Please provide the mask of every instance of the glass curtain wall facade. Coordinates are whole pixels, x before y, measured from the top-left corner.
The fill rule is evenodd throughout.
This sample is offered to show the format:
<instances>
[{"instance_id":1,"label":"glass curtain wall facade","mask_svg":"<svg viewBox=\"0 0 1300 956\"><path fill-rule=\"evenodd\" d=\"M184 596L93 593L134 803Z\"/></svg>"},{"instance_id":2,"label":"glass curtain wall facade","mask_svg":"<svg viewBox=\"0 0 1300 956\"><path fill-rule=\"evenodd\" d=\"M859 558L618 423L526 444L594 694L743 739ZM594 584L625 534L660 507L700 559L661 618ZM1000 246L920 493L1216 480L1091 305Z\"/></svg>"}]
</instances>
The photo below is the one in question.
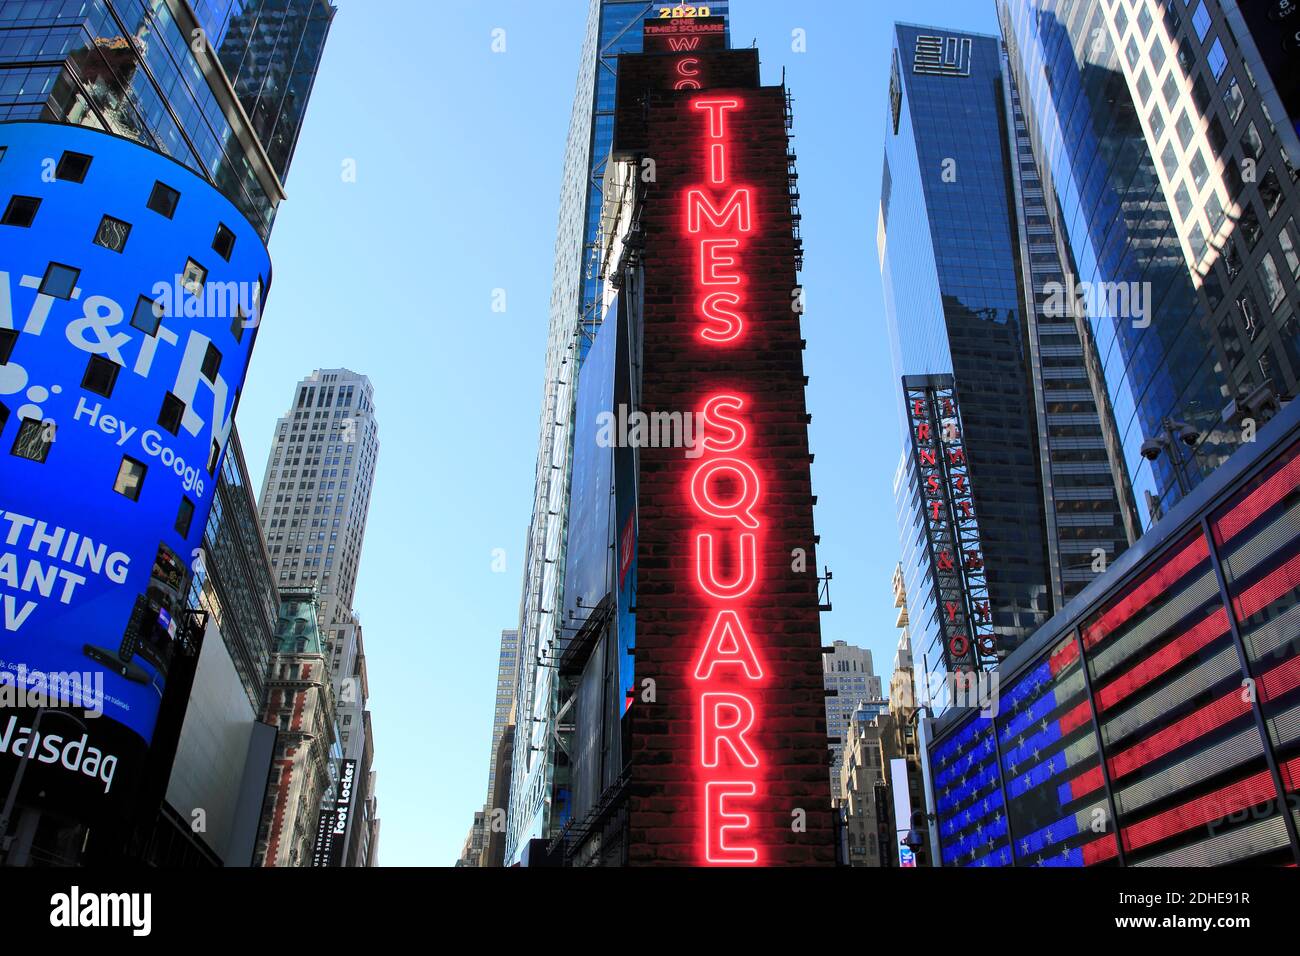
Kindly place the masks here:
<instances>
[{"instance_id":1,"label":"glass curtain wall facade","mask_svg":"<svg viewBox=\"0 0 1300 956\"><path fill-rule=\"evenodd\" d=\"M336 8L326 0L231 0L212 44L278 176L285 180Z\"/></svg>"},{"instance_id":2,"label":"glass curtain wall facade","mask_svg":"<svg viewBox=\"0 0 1300 956\"><path fill-rule=\"evenodd\" d=\"M598 257L603 178L612 141L618 53L641 51L643 36L641 25L664 4L633 0L590 0L575 95L565 150L556 243L533 510L525 546L523 590L520 609L520 663L516 696L519 719L512 765L511 795L505 854L506 866L520 862L530 840L551 838L565 822L551 817L555 754L553 729L558 697L552 660L563 637L557 609L563 607L577 370L591 346L603 317ZM727 16L728 1L710 4L711 14Z\"/></svg>"},{"instance_id":3,"label":"glass curtain wall facade","mask_svg":"<svg viewBox=\"0 0 1300 956\"><path fill-rule=\"evenodd\" d=\"M227 30L233 13L242 6L242 0L189 0L192 9L199 27L205 31L211 45L215 48L219 48Z\"/></svg>"},{"instance_id":4,"label":"glass curtain wall facade","mask_svg":"<svg viewBox=\"0 0 1300 956\"><path fill-rule=\"evenodd\" d=\"M1006 124L1003 113L1000 45L994 37L897 24L895 36L878 236L886 315L896 377L947 374L955 378L995 633L1003 650L1011 650L1053 612L1031 379L1020 285L1014 198L1006 164ZM896 483L904 569L918 670L936 691L945 666L939 624L944 602L937 600L925 530L926 497L913 455L904 457ZM900 431L907 443L907 413L899 384ZM950 57L944 65L930 63L936 45Z\"/></svg>"},{"instance_id":5,"label":"glass curtain wall facade","mask_svg":"<svg viewBox=\"0 0 1300 956\"><path fill-rule=\"evenodd\" d=\"M944 866L1207 866L1240 863L1294 865L1300 858L1297 830L1300 783L1300 420L1300 406L1291 405L1227 465L1203 483L1099 580L1002 666L1001 701L996 715L954 710L940 719L928 754Z\"/></svg>"},{"instance_id":6,"label":"glass curtain wall facade","mask_svg":"<svg viewBox=\"0 0 1300 956\"><path fill-rule=\"evenodd\" d=\"M1293 397L1300 368L1297 319L1296 179L1294 134L1285 119L1279 127L1220 4L1196 0L999 0L999 14L1024 108L1027 132L1042 163L1051 213L1070 242L1068 273L1084 287L1088 322L1113 410L1119 450L1146 526L1240 447L1251 408L1248 398L1266 385L1279 397ZM1170 434L1190 424L1188 444ZM1152 441L1161 446L1152 459L1142 454Z\"/></svg>"},{"instance_id":7,"label":"glass curtain wall facade","mask_svg":"<svg viewBox=\"0 0 1300 956\"><path fill-rule=\"evenodd\" d=\"M1140 534L1140 524L1120 455L1107 395L1101 385L1094 349L1073 297L1063 295L1068 248L1049 214L1037 160L1027 133L1019 92L1010 74L1004 71L1004 98L1009 118L1008 139L1026 324L1042 482L1046 536L1053 611L1058 611L1098 575Z\"/></svg>"},{"instance_id":8,"label":"glass curtain wall facade","mask_svg":"<svg viewBox=\"0 0 1300 956\"><path fill-rule=\"evenodd\" d=\"M238 435L235 431L222 464L220 477L203 538L203 560L197 563L190 586L189 606L206 611L217 625L254 713L264 706L273 637L278 615L278 595L266 543L262 536L251 483Z\"/></svg>"},{"instance_id":9,"label":"glass curtain wall facade","mask_svg":"<svg viewBox=\"0 0 1300 956\"><path fill-rule=\"evenodd\" d=\"M287 170L288 153L273 169L257 136L248 127L213 58L195 53L191 45L192 14L186 3L147 3L143 0L34 0L0 5L0 120L34 119L91 126L129 138L173 158L209 180L255 224L264 237L269 234L283 190L279 177ZM292 124L286 117L282 133L294 136L310 87L307 83ZM314 38L324 44L323 32Z\"/></svg>"}]
</instances>

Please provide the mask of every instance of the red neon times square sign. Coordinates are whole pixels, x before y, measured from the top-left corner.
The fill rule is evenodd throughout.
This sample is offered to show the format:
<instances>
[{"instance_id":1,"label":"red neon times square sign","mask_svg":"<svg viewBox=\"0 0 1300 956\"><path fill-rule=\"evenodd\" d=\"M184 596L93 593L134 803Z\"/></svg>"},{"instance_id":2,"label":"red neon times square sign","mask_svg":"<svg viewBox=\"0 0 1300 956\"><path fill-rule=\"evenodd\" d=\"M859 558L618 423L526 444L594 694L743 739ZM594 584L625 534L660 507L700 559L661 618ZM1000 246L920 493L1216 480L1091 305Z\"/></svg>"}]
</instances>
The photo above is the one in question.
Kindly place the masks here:
<instances>
[{"instance_id":1,"label":"red neon times square sign","mask_svg":"<svg viewBox=\"0 0 1300 956\"><path fill-rule=\"evenodd\" d=\"M695 762L703 789L703 862L709 865L751 865L764 862L747 809L759 795L766 756L750 735L761 716L765 673L754 639L759 637L744 600L760 582L763 487L752 458L746 398L729 390L710 395L698 410L703 422L701 460L694 466L689 485L697 588L707 608L694 678L700 743ZM701 95L688 101L705 128L703 158L707 173L701 185L684 190L684 229L698 267L697 332L700 348L718 350L743 340L746 332L745 299L747 268L743 250L756 225L752 187L736 183L728 135L728 120L745 106L742 97ZM731 573L720 571L724 550Z\"/></svg>"},{"instance_id":2,"label":"red neon times square sign","mask_svg":"<svg viewBox=\"0 0 1300 956\"><path fill-rule=\"evenodd\" d=\"M791 305L796 276L782 88L752 87L679 87L692 57L670 56L654 63L656 87L639 122L659 174L645 198L643 411L692 411L700 425L698 443L689 456L680 449L642 449L640 458L636 669L638 681L654 678L658 699L634 704L630 863L742 866L834 863L834 838L829 809L820 628L799 317ZM708 73L757 67L747 51L727 52L699 64Z\"/></svg>"}]
</instances>

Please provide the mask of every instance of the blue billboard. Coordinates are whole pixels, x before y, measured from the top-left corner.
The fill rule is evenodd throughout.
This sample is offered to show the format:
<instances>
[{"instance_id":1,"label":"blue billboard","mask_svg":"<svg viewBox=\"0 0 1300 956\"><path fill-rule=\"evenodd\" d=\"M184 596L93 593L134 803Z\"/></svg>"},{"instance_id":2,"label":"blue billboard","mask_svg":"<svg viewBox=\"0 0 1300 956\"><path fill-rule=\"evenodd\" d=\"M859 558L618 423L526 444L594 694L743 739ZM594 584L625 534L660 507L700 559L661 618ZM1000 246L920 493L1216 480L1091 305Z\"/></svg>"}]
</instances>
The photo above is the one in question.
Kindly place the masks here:
<instances>
[{"instance_id":1,"label":"blue billboard","mask_svg":"<svg viewBox=\"0 0 1300 956\"><path fill-rule=\"evenodd\" d=\"M0 675L18 695L18 709L0 705L0 755L20 755L23 734L37 735L20 720L24 692L53 687L56 674L78 687L65 704L125 727L147 745L152 737L218 477L271 275L269 255L257 232L219 191L177 162L124 138L76 126L22 122L0 124L0 556Z\"/></svg>"}]
</instances>

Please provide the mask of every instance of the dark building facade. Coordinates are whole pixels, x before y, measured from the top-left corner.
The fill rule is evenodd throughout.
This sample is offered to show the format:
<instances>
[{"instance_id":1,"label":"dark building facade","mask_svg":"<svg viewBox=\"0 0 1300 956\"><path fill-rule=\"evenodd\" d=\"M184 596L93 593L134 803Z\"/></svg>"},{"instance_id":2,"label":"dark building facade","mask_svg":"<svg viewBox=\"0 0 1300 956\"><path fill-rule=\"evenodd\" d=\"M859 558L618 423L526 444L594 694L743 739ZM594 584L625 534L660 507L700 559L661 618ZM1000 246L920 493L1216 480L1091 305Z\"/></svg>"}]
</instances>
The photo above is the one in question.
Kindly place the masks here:
<instances>
[{"instance_id":1,"label":"dark building facade","mask_svg":"<svg viewBox=\"0 0 1300 956\"><path fill-rule=\"evenodd\" d=\"M562 641L556 663L561 733L554 780L569 822L527 861L569 865L810 865L835 863L835 837L829 801L817 578L799 314L791 310L800 260L795 177L787 137L791 115L785 88L760 84L756 50L729 51L721 18L712 17L659 30L644 22L644 53L620 55L611 158L604 170L600 249L603 320L582 365L577 390ZM699 422L700 440L639 441L614 422L630 417Z\"/></svg>"},{"instance_id":2,"label":"dark building facade","mask_svg":"<svg viewBox=\"0 0 1300 956\"><path fill-rule=\"evenodd\" d=\"M326 0L227 0L230 9L213 21L221 27L212 44L242 106L277 175L286 177L336 8Z\"/></svg>"},{"instance_id":3,"label":"dark building facade","mask_svg":"<svg viewBox=\"0 0 1300 956\"><path fill-rule=\"evenodd\" d=\"M927 754L942 865L959 866L1213 866L1237 863L1295 865L1300 856L1297 828L1300 782L1300 576L1300 407L1292 403L1176 507L1113 566L999 667L1001 693L996 712L951 711L938 720Z\"/></svg>"}]
</instances>

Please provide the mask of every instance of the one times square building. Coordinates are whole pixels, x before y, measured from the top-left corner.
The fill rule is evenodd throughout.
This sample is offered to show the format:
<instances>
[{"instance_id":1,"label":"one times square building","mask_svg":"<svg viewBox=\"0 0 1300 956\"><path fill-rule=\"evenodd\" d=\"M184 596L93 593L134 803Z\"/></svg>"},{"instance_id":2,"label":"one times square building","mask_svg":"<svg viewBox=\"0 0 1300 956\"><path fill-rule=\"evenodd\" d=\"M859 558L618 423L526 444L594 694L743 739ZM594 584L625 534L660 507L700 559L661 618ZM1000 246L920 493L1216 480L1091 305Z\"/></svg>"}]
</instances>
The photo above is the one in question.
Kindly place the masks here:
<instances>
[{"instance_id":1,"label":"one times square building","mask_svg":"<svg viewBox=\"0 0 1300 956\"><path fill-rule=\"evenodd\" d=\"M251 730L264 686L275 597L232 423L272 277L267 241L334 9L326 0L189 5L185 0L40 0L0 5L0 397L0 606L0 667L7 695L0 711L0 854L5 864L186 860L247 863L256 806L241 814L239 783L248 761L267 750ZM186 752L184 723L192 699L208 720L211 706L240 714L242 743L221 754ZM199 838L184 815L194 805L212 810L214 830Z\"/></svg>"},{"instance_id":2,"label":"one times square building","mask_svg":"<svg viewBox=\"0 0 1300 956\"><path fill-rule=\"evenodd\" d=\"M610 155L604 170L597 248L601 320L578 373L561 633L549 658L556 690L557 744L552 798L563 811L549 840L531 842L526 862L559 865L830 865L836 857L829 802L816 561L799 313L796 179L787 140L791 114L785 88L760 84L757 50L729 50L723 17L667 15L649 9L642 25L643 51L619 55Z\"/></svg>"},{"instance_id":3,"label":"one times square building","mask_svg":"<svg viewBox=\"0 0 1300 956\"><path fill-rule=\"evenodd\" d=\"M648 0L590 0L564 156L556 240L533 508L526 540L519 628L519 660L516 694L519 722L511 764L505 858L507 865L522 863L534 840L548 842L568 818L568 785L556 777L557 760L564 760L554 744L558 697L552 669L545 665L568 626L556 611L563 598L569 534L566 529L571 480L576 383L573 371L584 362L603 317L598 255L604 175L613 138L614 106L620 52L640 52L645 20L673 18L672 5ZM726 36L729 0L717 0L702 11L722 18ZM505 788L498 788L498 809L506 809Z\"/></svg>"}]
</instances>

